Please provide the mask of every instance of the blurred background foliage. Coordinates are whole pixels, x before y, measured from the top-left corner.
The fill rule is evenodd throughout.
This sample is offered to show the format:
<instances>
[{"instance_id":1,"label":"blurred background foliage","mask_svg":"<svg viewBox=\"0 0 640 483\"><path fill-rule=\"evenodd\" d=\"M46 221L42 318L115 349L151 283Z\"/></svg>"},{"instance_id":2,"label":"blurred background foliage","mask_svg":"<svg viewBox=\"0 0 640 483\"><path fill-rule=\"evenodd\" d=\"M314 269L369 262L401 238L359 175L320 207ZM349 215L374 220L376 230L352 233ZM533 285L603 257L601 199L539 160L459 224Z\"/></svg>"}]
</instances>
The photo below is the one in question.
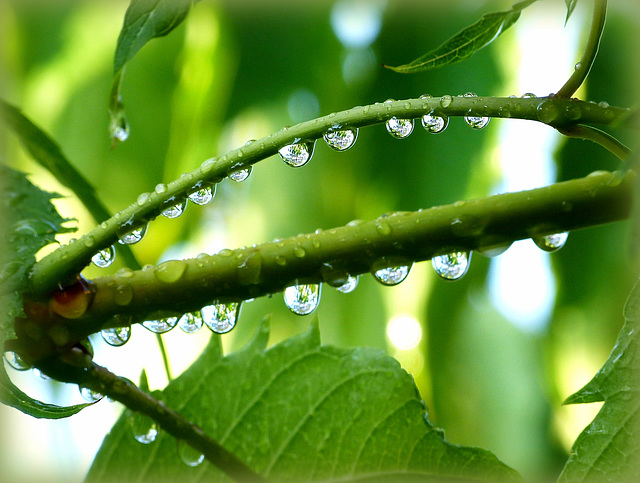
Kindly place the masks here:
<instances>
[{"instance_id":1,"label":"blurred background foliage","mask_svg":"<svg viewBox=\"0 0 640 483\"><path fill-rule=\"evenodd\" d=\"M113 213L135 202L138 195L198 167L203 161L289 125L354 106L429 94L521 95L529 90L542 97L559 88L570 73L586 33L591 2L581 2L566 28L564 1L541 2L526 10L516 27L466 62L419 75L405 76L381 68L382 63L397 65L412 60L489 11L510 7L510 1L421 2L406 0L277 1L273 2L202 0L177 30L146 45L127 66L122 91L131 129L130 139L111 150L106 109L116 42L128 2L122 1L2 1L0 7L2 95L52 136L77 168L86 175ZM384 287L363 276L356 291L346 296L326 286L318 312L324 342L341 346L372 346L387 350L414 376L433 422L455 443L485 447L526 476L546 478L558 474L574 438L598 407L561 407L561 401L588 381L606 359L622 323L621 308L638 272L628 256L628 222L571 233L565 248L554 254L525 254L504 259L502 276L497 276L496 262L475 254L467 277L455 283L440 281L427 263L415 265L408 279L397 287ZM493 120L484 131L472 131L459 119L452 119L445 133L433 137L416 124L414 135L399 142L378 126L365 128L351 151L336 154L319 140L312 161L303 169L292 169L274 157L257 164L247 182L220 182L214 202L204 208L191 204L180 219L153 221L144 240L132 248L142 264L187 257L328 228L398 210L415 210L507 190L503 157L515 158L516 170L534 169L548 161L525 155L540 147L535 124L520 121L524 134L507 154L505 125L518 121ZM2 469L8 477L81 478L101 440L121 408L104 401L67 421L40 422L1 407ZM638 46L639 8L635 1L612 2L600 53L580 97L627 107L637 102L638 59L629 56L629 48ZM154 337L137 326L125 347L112 349L96 337L97 361L134 380L145 367L153 390L166 383ZM272 343L306 330L313 316L297 317L286 309L279 294L244 304L237 329L222 338L227 352L243 346L265 314L272 314ZM597 169L617 169L617 160L590 142L566 141L543 126L551 179L577 178ZM70 194L29 159L12 134L0 131L2 161L30 173L33 181L46 189ZM196 357L209 335L207 328L191 337L176 330L164 337L176 375ZM31 394L61 404L77 401L77 390L14 371L11 376ZM95 223L71 196L57 204L63 215L75 217L81 234ZM516 80L519 64L553 81ZM574 55L557 69L552 62L564 43ZM519 319L499 302L505 299L530 311ZM546 21L561 33L560 44L546 43ZM518 294L497 296L495 279ZM539 57L527 58L525 47L539 44ZM91 266L84 273L88 278L106 274ZM630 132L621 134L633 148ZM118 259L108 272L122 267ZM534 37L520 35L528 27Z\"/></svg>"}]
</instances>

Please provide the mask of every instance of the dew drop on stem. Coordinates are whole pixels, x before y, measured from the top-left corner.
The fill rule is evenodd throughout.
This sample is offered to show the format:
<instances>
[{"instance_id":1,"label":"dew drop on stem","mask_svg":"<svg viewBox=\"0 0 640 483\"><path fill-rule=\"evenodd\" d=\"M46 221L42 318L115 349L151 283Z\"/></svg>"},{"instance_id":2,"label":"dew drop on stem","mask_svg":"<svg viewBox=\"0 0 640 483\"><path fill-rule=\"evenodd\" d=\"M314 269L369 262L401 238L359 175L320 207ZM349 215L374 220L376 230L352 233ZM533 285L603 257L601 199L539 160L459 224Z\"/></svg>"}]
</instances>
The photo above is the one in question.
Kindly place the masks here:
<instances>
[{"instance_id":1,"label":"dew drop on stem","mask_svg":"<svg viewBox=\"0 0 640 483\"><path fill-rule=\"evenodd\" d=\"M175 283L181 279L187 269L188 265L186 261L182 260L169 260L162 263L154 268L154 275L161 282L169 284Z\"/></svg>"},{"instance_id":2,"label":"dew drop on stem","mask_svg":"<svg viewBox=\"0 0 640 483\"><path fill-rule=\"evenodd\" d=\"M451 104L453 99L452 96L448 95L443 95L440 100L440 104L442 108L448 108Z\"/></svg>"},{"instance_id":3,"label":"dew drop on stem","mask_svg":"<svg viewBox=\"0 0 640 483\"><path fill-rule=\"evenodd\" d=\"M204 460L204 455L197 450L193 448L188 444L184 441L180 440L178 443L178 450L179 456L182 462L191 467L195 467L201 464Z\"/></svg>"},{"instance_id":4,"label":"dew drop on stem","mask_svg":"<svg viewBox=\"0 0 640 483\"><path fill-rule=\"evenodd\" d=\"M121 244L130 245L135 244L141 241L145 235L147 230L147 224L144 225L124 234L118 241Z\"/></svg>"},{"instance_id":5,"label":"dew drop on stem","mask_svg":"<svg viewBox=\"0 0 640 483\"><path fill-rule=\"evenodd\" d=\"M127 326L126 327L122 327L105 329L101 331L101 335L105 342L110 345L115 347L119 347L123 345L128 342L131 336L131 328Z\"/></svg>"},{"instance_id":6,"label":"dew drop on stem","mask_svg":"<svg viewBox=\"0 0 640 483\"><path fill-rule=\"evenodd\" d=\"M445 254L432 257L432 265L437 274L445 280L457 280L464 276L467 273L471 257L471 252L465 251L455 251Z\"/></svg>"},{"instance_id":7,"label":"dew drop on stem","mask_svg":"<svg viewBox=\"0 0 640 483\"><path fill-rule=\"evenodd\" d=\"M226 303L227 304L215 302L211 305L206 306L201 309L201 313L203 321L212 332L219 334L223 334L232 330L235 326L239 316L240 304L236 302Z\"/></svg>"},{"instance_id":8,"label":"dew drop on stem","mask_svg":"<svg viewBox=\"0 0 640 483\"><path fill-rule=\"evenodd\" d=\"M162 212L162 215L167 218L172 219L176 218L182 215L187 205L187 198L181 202L167 208Z\"/></svg>"},{"instance_id":9,"label":"dew drop on stem","mask_svg":"<svg viewBox=\"0 0 640 483\"><path fill-rule=\"evenodd\" d=\"M465 122L473 129L481 129L487 126L491 118L487 117L477 116L473 116L469 115L464 117ZM462 97L477 97L476 93L468 92Z\"/></svg>"},{"instance_id":10,"label":"dew drop on stem","mask_svg":"<svg viewBox=\"0 0 640 483\"><path fill-rule=\"evenodd\" d=\"M24 361L16 352L10 351L5 351L4 354L4 358L8 365L14 369L18 371L24 371L28 370L32 367Z\"/></svg>"},{"instance_id":11,"label":"dew drop on stem","mask_svg":"<svg viewBox=\"0 0 640 483\"><path fill-rule=\"evenodd\" d=\"M397 285L406 279L411 269L411 265L398 265L396 266L390 266L374 270L373 275L376 280L384 285L391 286Z\"/></svg>"},{"instance_id":12,"label":"dew drop on stem","mask_svg":"<svg viewBox=\"0 0 640 483\"><path fill-rule=\"evenodd\" d=\"M247 167L247 168L240 170L234 172L229 175L229 178L236 182L241 182L246 180L250 175L252 171L252 166Z\"/></svg>"},{"instance_id":13,"label":"dew drop on stem","mask_svg":"<svg viewBox=\"0 0 640 483\"><path fill-rule=\"evenodd\" d=\"M160 319L150 320L144 321L142 324L145 328L154 333L159 334L165 333L171 330L176 326L178 321L178 317L173 316Z\"/></svg>"},{"instance_id":14,"label":"dew drop on stem","mask_svg":"<svg viewBox=\"0 0 640 483\"><path fill-rule=\"evenodd\" d=\"M390 135L396 139L402 139L406 138L413 132L414 126L414 119L399 119L394 116L386 121L386 128Z\"/></svg>"},{"instance_id":15,"label":"dew drop on stem","mask_svg":"<svg viewBox=\"0 0 640 483\"><path fill-rule=\"evenodd\" d=\"M294 167L301 167L309 162L313 155L315 145L315 141L311 141L307 142L300 142L284 146L279 149L279 155L287 165Z\"/></svg>"},{"instance_id":16,"label":"dew drop on stem","mask_svg":"<svg viewBox=\"0 0 640 483\"><path fill-rule=\"evenodd\" d=\"M535 244L541 249L547 252L554 252L562 248L565 244L567 240L568 236L568 232L562 232L558 233L537 237L532 238Z\"/></svg>"},{"instance_id":17,"label":"dew drop on stem","mask_svg":"<svg viewBox=\"0 0 640 483\"><path fill-rule=\"evenodd\" d=\"M350 149L355 143L357 139L359 131L357 127L354 129L332 129L326 132L323 137L324 140L329 147L340 152Z\"/></svg>"},{"instance_id":18,"label":"dew drop on stem","mask_svg":"<svg viewBox=\"0 0 640 483\"><path fill-rule=\"evenodd\" d=\"M202 315L200 311L194 312L189 312L182 315L179 320L178 323L179 328L184 332L188 334L193 334L200 330L203 324L203 319Z\"/></svg>"},{"instance_id":19,"label":"dew drop on stem","mask_svg":"<svg viewBox=\"0 0 640 483\"><path fill-rule=\"evenodd\" d=\"M284 292L284 300L285 304L294 314L301 315L307 315L313 312L319 305L321 290L321 284L302 284L300 285L294 285L286 288Z\"/></svg>"},{"instance_id":20,"label":"dew drop on stem","mask_svg":"<svg viewBox=\"0 0 640 483\"><path fill-rule=\"evenodd\" d=\"M88 402L92 403L96 402L100 400L104 397L103 395L86 387L79 387L80 395Z\"/></svg>"},{"instance_id":21,"label":"dew drop on stem","mask_svg":"<svg viewBox=\"0 0 640 483\"><path fill-rule=\"evenodd\" d=\"M105 268L111 265L115 259L116 255L115 247L112 244L112 246L105 248L94 254L91 260L94 265L100 268Z\"/></svg>"},{"instance_id":22,"label":"dew drop on stem","mask_svg":"<svg viewBox=\"0 0 640 483\"><path fill-rule=\"evenodd\" d=\"M147 416L136 412L135 412L130 415L129 421L133 437L137 441L142 444L149 444L155 441L158 435L158 430L156 422Z\"/></svg>"},{"instance_id":23,"label":"dew drop on stem","mask_svg":"<svg viewBox=\"0 0 640 483\"><path fill-rule=\"evenodd\" d=\"M435 134L443 132L447 128L449 121L448 117L436 116L431 114L427 114L421 117L421 123L424 129L431 134Z\"/></svg>"},{"instance_id":24,"label":"dew drop on stem","mask_svg":"<svg viewBox=\"0 0 640 483\"><path fill-rule=\"evenodd\" d=\"M215 196L216 190L216 184L203 187L191 193L188 197L189 200L198 205L205 205L211 202Z\"/></svg>"},{"instance_id":25,"label":"dew drop on stem","mask_svg":"<svg viewBox=\"0 0 640 483\"><path fill-rule=\"evenodd\" d=\"M340 286L336 287L336 290L342 293L350 293L355 290L357 286L359 281L359 277L355 276L349 275L346 282Z\"/></svg>"}]
</instances>

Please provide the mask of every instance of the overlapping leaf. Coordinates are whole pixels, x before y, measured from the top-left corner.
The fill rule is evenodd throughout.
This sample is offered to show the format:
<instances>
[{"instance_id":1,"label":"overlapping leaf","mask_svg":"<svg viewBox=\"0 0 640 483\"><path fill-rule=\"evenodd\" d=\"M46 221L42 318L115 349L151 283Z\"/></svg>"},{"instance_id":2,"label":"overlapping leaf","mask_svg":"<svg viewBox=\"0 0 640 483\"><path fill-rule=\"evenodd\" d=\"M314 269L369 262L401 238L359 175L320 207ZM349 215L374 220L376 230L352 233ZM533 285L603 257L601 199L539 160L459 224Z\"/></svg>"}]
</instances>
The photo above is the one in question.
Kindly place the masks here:
<instances>
[{"instance_id":1,"label":"overlapping leaf","mask_svg":"<svg viewBox=\"0 0 640 483\"><path fill-rule=\"evenodd\" d=\"M380 351L366 348L342 349L320 345L318 326L303 335L292 338L265 351L269 329L264 324L252 341L240 351L222 358L214 341L192 366L163 391L163 401L199 426L254 470L274 481L328 481L341 479L438 479L442 477L460 477L493 481L518 479L518 475L485 450L453 445L445 441L442 434L426 418L426 410L412 379L397 362ZM87 477L87 481L115 480L218 481L226 478L207 462L196 468L189 467L180 461L173 438L163 433L153 444L143 445L133 439L127 418L123 416L105 439Z\"/></svg>"},{"instance_id":2,"label":"overlapping leaf","mask_svg":"<svg viewBox=\"0 0 640 483\"><path fill-rule=\"evenodd\" d=\"M561 483L594 481L603 482L623 482L640 481L640 339L638 335L640 328L640 282L637 282L629 297L624 312L626 321L618 337L616 344L604 365L589 383L566 400L565 404L605 402L595 418L578 437L572 449L572 453L559 479Z\"/></svg>"},{"instance_id":3,"label":"overlapping leaf","mask_svg":"<svg viewBox=\"0 0 640 483\"><path fill-rule=\"evenodd\" d=\"M2 215L0 222L0 308L0 347L4 351L4 341L15 337L13 329L14 318L22 315L22 292L26 289L28 271L35 261L35 254L44 246L55 241L55 234L71 230L62 225L66 220L59 215L50 201L55 195L42 191L30 183L24 174L0 164L0 204ZM55 419L69 416L76 413L87 405L64 407L47 404L33 399L17 388L11 381L4 368L4 364L0 364L0 402L38 418L48 418Z\"/></svg>"},{"instance_id":4,"label":"overlapping leaf","mask_svg":"<svg viewBox=\"0 0 640 483\"><path fill-rule=\"evenodd\" d=\"M475 23L467 27L438 47L428 52L422 56L407 64L395 67L384 66L394 71L401 73L415 73L458 62L465 60L473 54L490 43L516 22L519 18L522 10L538 0L527 0L514 4L510 10L486 14Z\"/></svg>"}]
</instances>

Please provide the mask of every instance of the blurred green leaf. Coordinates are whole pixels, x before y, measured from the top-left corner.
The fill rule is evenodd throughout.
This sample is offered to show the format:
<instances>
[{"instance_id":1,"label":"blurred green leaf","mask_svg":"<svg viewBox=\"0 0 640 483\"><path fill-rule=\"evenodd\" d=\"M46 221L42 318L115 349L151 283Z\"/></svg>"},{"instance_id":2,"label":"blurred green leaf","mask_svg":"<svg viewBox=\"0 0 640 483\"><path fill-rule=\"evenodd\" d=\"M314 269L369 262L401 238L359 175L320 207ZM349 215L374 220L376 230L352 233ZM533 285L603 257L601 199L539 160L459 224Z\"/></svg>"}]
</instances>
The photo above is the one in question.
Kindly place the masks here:
<instances>
[{"instance_id":1,"label":"blurred green leaf","mask_svg":"<svg viewBox=\"0 0 640 483\"><path fill-rule=\"evenodd\" d=\"M490 43L505 31L519 19L521 11L538 0L526 0L521 2L514 4L510 10L486 14L480 20L464 29L435 49L407 64L396 67L384 66L394 71L401 73L414 73L432 69L445 65L452 64L468 59L474 53Z\"/></svg>"},{"instance_id":2,"label":"blurred green leaf","mask_svg":"<svg viewBox=\"0 0 640 483\"><path fill-rule=\"evenodd\" d=\"M577 3L577 0L565 0L565 1L567 8L567 13L565 21L565 25L567 23L574 10Z\"/></svg>"},{"instance_id":3,"label":"blurred green leaf","mask_svg":"<svg viewBox=\"0 0 640 483\"><path fill-rule=\"evenodd\" d=\"M640 282L637 282L628 298L624 312L626 322L608 359L600 370L588 384L565 400L564 404L573 404L605 401L603 407L595 418L578 437L572 448L572 453L559 479L560 482L594 481L611 482L640 481L640 378L637 371L640 366L640 357L638 332L640 328Z\"/></svg>"},{"instance_id":4,"label":"blurred green leaf","mask_svg":"<svg viewBox=\"0 0 640 483\"><path fill-rule=\"evenodd\" d=\"M257 472L275 480L308 481L359 477L366 479L463 477L493 481L518 479L518 475L485 450L457 446L444 441L443 436L426 418L426 409L412 379L395 360L378 350L365 348L343 349L321 345L317 323L309 331L265 350L269 334L268 325L263 323L254 338L241 350L222 359L215 339L192 366L163 391L163 401L203 429ZM141 445L133 439L127 418L123 417L116 424L104 442L87 477L90 482L106 479L163 479L173 481L219 481L225 477L212 466L204 466L197 472L179 460L173 438L162 435L151 445Z\"/></svg>"},{"instance_id":5,"label":"blurred green leaf","mask_svg":"<svg viewBox=\"0 0 640 483\"><path fill-rule=\"evenodd\" d=\"M15 317L22 316L22 292L27 289L28 272L35 261L35 254L43 247L55 241L55 234L73 231L62 226L66 220L58 214L51 202L56 195L42 191L30 183L24 174L0 164L0 201L5 217L0 235L2 238L0 252L0 305L3 309L0 313L0 346L4 354L4 341L15 338L13 326ZM3 364L0 364L0 402L37 418L57 419L69 416L78 412L89 404L66 407L61 407L44 403L31 398L20 390L11 382Z\"/></svg>"},{"instance_id":6,"label":"blurred green leaf","mask_svg":"<svg viewBox=\"0 0 640 483\"><path fill-rule=\"evenodd\" d=\"M120 93L120 88L125 66L142 47L153 38L165 36L178 26L186 17L194 0L132 0L125 14L124 23L117 42L114 60L114 77L111 89L109 106L110 120L110 131L113 142L126 140L129 130Z\"/></svg>"}]
</instances>

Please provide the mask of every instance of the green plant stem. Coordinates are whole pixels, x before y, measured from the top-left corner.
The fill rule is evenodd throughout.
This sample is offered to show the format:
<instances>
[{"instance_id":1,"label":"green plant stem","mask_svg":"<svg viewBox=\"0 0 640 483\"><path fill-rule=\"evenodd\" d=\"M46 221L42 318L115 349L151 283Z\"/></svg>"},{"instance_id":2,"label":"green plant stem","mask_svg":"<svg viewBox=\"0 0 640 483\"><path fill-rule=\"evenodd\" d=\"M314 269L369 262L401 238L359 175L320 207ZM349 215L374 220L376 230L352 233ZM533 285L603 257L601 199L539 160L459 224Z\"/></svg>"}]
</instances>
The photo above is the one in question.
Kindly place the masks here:
<instances>
[{"instance_id":1,"label":"green plant stem","mask_svg":"<svg viewBox=\"0 0 640 483\"><path fill-rule=\"evenodd\" d=\"M516 240L573 230L626 219L630 216L635 175L631 171L620 177L617 173L597 172L586 177L528 191L509 193L412 212L400 212L369 221L356 221L341 227L240 249L222 251L215 255L170 261L145 270L120 272L92 280L95 293L90 307L82 316L69 320L61 318L52 323L58 333L67 333L70 345L99 330L194 311L217 300L221 302L240 301L278 292L295 283L326 283L339 286L350 275L362 274L390 266L407 265L453 251L484 249L507 245ZM41 345L41 340L26 340L22 343L27 348Z\"/></svg>"},{"instance_id":2,"label":"green plant stem","mask_svg":"<svg viewBox=\"0 0 640 483\"><path fill-rule=\"evenodd\" d=\"M166 376L168 381L170 381L173 379L168 356L165 345L162 338L162 334L156 334L156 341L158 345L161 355Z\"/></svg>"},{"instance_id":3,"label":"green plant stem","mask_svg":"<svg viewBox=\"0 0 640 483\"><path fill-rule=\"evenodd\" d=\"M151 221L165 209L181 201L190 193L209 183L217 183L233 172L247 167L278 152L281 147L302 140L316 140L330 129L350 127L357 128L382 123L392 117L405 118L417 118L427 114L446 116L484 116L525 119L545 123L556 128L567 128L576 124L612 124L627 114L627 109L605 106L577 100L552 97L537 98L452 97L445 96L441 98L411 99L358 107L332 114L287 128L223 155L204 162L200 168L166 185L159 185L154 192L142 194L137 202L116 214L109 220L83 236L75 243L61 247L45 257L34 266L30 279L31 291L37 296L47 297L60 281L74 276L86 266L94 253L115 243L120 236Z\"/></svg>"},{"instance_id":4,"label":"green plant stem","mask_svg":"<svg viewBox=\"0 0 640 483\"><path fill-rule=\"evenodd\" d=\"M189 421L160 401L143 391L128 379L117 376L105 368L76 355L65 363L56 358L45 361L39 366L44 373L60 381L77 384L109 397L121 403L131 410L145 415L157 422L163 430L170 434L179 441L184 441L203 454L205 458L232 479L239 482L262 482L267 481L249 468L234 455L205 433L200 427Z\"/></svg>"},{"instance_id":5,"label":"green plant stem","mask_svg":"<svg viewBox=\"0 0 640 483\"><path fill-rule=\"evenodd\" d=\"M572 96L582 84L586 78L595 60L597 53L601 36L605 25L607 5L607 0L594 0L594 8L591 27L583 55L569 79L556 94L559 97L564 97L568 98Z\"/></svg>"},{"instance_id":6,"label":"green plant stem","mask_svg":"<svg viewBox=\"0 0 640 483\"><path fill-rule=\"evenodd\" d=\"M632 151L615 138L607 133L598 129L589 126L581 125L576 125L565 129L558 129L559 132L568 137L592 141L602 146L617 157L622 161L626 161L629 157Z\"/></svg>"}]
</instances>

